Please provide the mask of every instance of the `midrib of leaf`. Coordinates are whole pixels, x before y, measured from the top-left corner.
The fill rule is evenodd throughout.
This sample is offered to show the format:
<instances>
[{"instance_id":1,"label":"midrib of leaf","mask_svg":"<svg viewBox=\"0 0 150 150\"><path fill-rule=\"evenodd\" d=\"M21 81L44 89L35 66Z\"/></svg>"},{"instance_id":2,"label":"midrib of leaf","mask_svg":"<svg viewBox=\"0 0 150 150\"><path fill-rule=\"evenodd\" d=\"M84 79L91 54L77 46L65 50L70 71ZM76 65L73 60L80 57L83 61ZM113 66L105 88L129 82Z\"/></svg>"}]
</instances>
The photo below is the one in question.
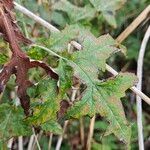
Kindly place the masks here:
<instances>
[{"instance_id":1,"label":"midrib of leaf","mask_svg":"<svg viewBox=\"0 0 150 150\"><path fill-rule=\"evenodd\" d=\"M93 86L97 91L102 98L103 96L100 92L97 87L93 82L89 76L84 70L81 66L78 65L74 62L71 60L67 60L69 59L62 57L64 56L61 56L53 51L45 47L37 45L33 45L33 46L41 48L44 50L45 50L50 53L66 61L70 63L72 63L78 67L88 78L91 83L92 83L91 86ZM108 107L112 115L112 117L113 115L115 119L117 124L118 124L121 131L125 138L125 134L122 129L114 114L112 110L107 102L108 101L102 100L104 106L105 103L105 107Z\"/></svg>"}]
</instances>

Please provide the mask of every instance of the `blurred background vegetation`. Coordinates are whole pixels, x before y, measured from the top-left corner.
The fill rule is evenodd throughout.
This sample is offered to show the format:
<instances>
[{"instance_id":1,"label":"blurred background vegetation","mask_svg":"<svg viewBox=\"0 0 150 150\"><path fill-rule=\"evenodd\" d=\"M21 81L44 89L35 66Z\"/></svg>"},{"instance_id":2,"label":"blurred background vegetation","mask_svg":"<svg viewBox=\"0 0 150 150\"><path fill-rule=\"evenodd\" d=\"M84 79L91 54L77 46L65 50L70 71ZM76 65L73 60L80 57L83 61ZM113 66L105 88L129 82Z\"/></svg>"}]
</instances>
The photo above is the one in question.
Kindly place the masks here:
<instances>
[{"instance_id":1,"label":"blurred background vegetation","mask_svg":"<svg viewBox=\"0 0 150 150\"><path fill-rule=\"evenodd\" d=\"M65 5L62 5L59 0L16 0L16 1L44 19L51 23L55 26L61 30L67 25L73 24L77 24L86 28L90 29L93 34L97 37L103 34L109 33L115 38L137 17L139 13L143 10L150 4L149 0L129 0L125 3L121 9L114 11L113 7L108 9L106 14L101 11L95 11L89 1L90 0L67 0L70 2ZM136 67L139 49L145 32L150 22L148 17L123 43L127 48L127 53L126 57L119 53L108 60L108 63L115 69L123 72L127 71L131 72L136 73ZM104 119L97 115L95 124L94 135L92 145L92 150L120 150L125 148L113 135L106 136L105 138L104 134L107 127L107 123ZM70 122L61 147L62 150L73 149L81 149L82 146L80 141L80 127L84 124L84 128L85 140L88 132L90 117L86 117L79 121L73 120ZM49 37L50 33L48 30L36 23L32 20L23 15L19 12L17 12L17 19L20 26L25 35L35 41L42 43L45 39ZM131 145L133 150L138 150L138 144L137 139L136 110L135 97L134 93L129 92L122 101L125 109L126 115L132 127L132 134ZM143 92L150 97L150 43L147 48L144 61L144 65ZM144 132L145 146L147 150L150 149L150 141L147 140L150 138L150 110L148 105L143 102L143 120ZM24 47L30 57L35 59L47 61L49 63L55 65L55 60L51 60L51 58L47 56L46 52L45 52L40 49L32 49L34 48L28 50ZM10 57L9 51L1 51L9 46L0 39L0 65L2 66ZM3 96L3 101L7 101L10 97L8 93L13 88L14 82L13 76L12 77ZM48 147L48 139L49 135L45 135L43 134L40 140L41 147L44 150ZM31 72L32 76L35 80L39 80L41 73L35 69L35 70ZM54 149L57 141L57 136L54 136L53 140L52 149ZM109 74L105 74L106 76L110 76Z\"/></svg>"}]
</instances>

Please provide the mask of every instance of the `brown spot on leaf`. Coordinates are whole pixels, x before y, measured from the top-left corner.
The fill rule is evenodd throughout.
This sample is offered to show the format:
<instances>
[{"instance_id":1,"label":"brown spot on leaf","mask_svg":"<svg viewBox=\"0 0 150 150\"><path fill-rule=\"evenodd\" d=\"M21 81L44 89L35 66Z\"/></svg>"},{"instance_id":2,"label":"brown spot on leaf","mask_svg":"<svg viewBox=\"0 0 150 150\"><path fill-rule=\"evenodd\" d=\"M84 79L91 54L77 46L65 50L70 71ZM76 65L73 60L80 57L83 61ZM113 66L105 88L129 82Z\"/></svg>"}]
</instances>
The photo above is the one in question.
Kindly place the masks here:
<instances>
[{"instance_id":1,"label":"brown spot on leaf","mask_svg":"<svg viewBox=\"0 0 150 150\"><path fill-rule=\"evenodd\" d=\"M62 100L60 103L60 109L58 113L58 118L62 118L65 114L70 106L69 102L65 100Z\"/></svg>"}]
</instances>

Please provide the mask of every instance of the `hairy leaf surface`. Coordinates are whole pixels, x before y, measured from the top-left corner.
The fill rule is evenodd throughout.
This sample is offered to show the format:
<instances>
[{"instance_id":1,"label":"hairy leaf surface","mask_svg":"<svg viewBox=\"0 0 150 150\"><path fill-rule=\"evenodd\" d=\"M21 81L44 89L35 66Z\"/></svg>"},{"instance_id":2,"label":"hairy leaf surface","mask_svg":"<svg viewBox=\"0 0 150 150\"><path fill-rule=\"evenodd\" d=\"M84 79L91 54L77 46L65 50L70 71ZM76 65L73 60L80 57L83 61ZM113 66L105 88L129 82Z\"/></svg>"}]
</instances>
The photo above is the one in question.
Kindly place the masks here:
<instances>
[{"instance_id":1,"label":"hairy leaf surface","mask_svg":"<svg viewBox=\"0 0 150 150\"><path fill-rule=\"evenodd\" d=\"M123 46L118 44L111 36L107 34L97 38L90 34L84 36L80 33L74 38L81 42L82 50L73 52L71 55L67 55L62 52L58 54L58 51L53 49L51 50L45 49L51 53L55 54L60 57L61 61L62 60L72 67L74 71L74 75L80 79L87 87L82 96L81 101L75 103L68 112L68 116L71 117L78 118L87 115L93 116L97 113L104 117L109 121L110 125L108 128L107 133L113 133L121 140L128 144L130 140L130 127L126 119L122 105L119 99L125 95L125 91L133 85L136 79L134 75L130 74L121 74L115 78L113 78L110 80L102 82L99 81L98 78L99 71L105 71L106 67L106 60L113 54L121 49L125 50ZM66 69L64 63L63 65L63 61L59 67L59 68L63 74ZM56 33L58 37L60 36L58 35L62 33ZM63 80L65 77L62 73ZM67 43L65 40L65 44L67 47ZM59 73L60 77L61 75L60 71ZM66 80L64 80L66 86ZM66 52L66 49L63 50Z\"/></svg>"},{"instance_id":2,"label":"hairy leaf surface","mask_svg":"<svg viewBox=\"0 0 150 150\"><path fill-rule=\"evenodd\" d=\"M1 104L0 107L0 140L4 141L7 140L12 137L16 136L20 136L23 135L21 136L30 135L32 133L31 129L28 125L24 120L24 114L22 108L9 105L10 104Z\"/></svg>"}]
</instances>

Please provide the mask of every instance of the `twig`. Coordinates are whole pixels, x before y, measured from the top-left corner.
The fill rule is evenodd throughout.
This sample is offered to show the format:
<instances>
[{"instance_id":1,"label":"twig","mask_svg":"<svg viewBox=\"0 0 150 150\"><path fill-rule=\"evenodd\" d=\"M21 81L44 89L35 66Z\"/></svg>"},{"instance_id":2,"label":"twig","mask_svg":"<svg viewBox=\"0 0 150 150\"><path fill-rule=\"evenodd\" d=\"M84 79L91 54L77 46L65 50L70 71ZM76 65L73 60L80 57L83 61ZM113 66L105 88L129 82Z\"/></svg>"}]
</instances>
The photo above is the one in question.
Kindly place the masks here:
<instances>
[{"instance_id":1,"label":"twig","mask_svg":"<svg viewBox=\"0 0 150 150\"><path fill-rule=\"evenodd\" d=\"M16 7L15 8L24 14L36 21L48 29L52 32L60 32L60 31L49 23L44 20L41 18L37 16L30 11L25 8L22 6L21 6L15 2L14 3ZM150 105L150 98L148 97L134 86L134 87L131 88L132 91L140 97L147 103ZM117 74L116 75L118 74L113 68L106 64L106 70L113 74L113 75ZM82 46L78 43L76 41L72 41L71 44L79 50L83 49L82 48ZM46 49L48 50L47 47Z\"/></svg>"},{"instance_id":2,"label":"twig","mask_svg":"<svg viewBox=\"0 0 150 150\"><path fill-rule=\"evenodd\" d=\"M90 123L89 132L87 142L87 146L86 144L87 150L91 150L91 143L94 131L95 119L96 116L95 116L91 119Z\"/></svg>"},{"instance_id":3,"label":"twig","mask_svg":"<svg viewBox=\"0 0 150 150\"><path fill-rule=\"evenodd\" d=\"M120 43L126 39L140 24L145 20L150 12L150 5L148 5L140 14L126 29L118 36L116 40Z\"/></svg>"},{"instance_id":4,"label":"twig","mask_svg":"<svg viewBox=\"0 0 150 150\"><path fill-rule=\"evenodd\" d=\"M138 84L137 85L137 89L142 90L142 84L143 68L143 64L144 56L146 48L150 35L150 26L149 26L146 32L143 40L141 46L139 53L139 55L137 65L137 76L139 80ZM144 150L144 145L143 132L142 117L142 104L141 99L137 94L136 98L137 106L137 118L138 132L138 136L139 150Z\"/></svg>"}]
</instances>

